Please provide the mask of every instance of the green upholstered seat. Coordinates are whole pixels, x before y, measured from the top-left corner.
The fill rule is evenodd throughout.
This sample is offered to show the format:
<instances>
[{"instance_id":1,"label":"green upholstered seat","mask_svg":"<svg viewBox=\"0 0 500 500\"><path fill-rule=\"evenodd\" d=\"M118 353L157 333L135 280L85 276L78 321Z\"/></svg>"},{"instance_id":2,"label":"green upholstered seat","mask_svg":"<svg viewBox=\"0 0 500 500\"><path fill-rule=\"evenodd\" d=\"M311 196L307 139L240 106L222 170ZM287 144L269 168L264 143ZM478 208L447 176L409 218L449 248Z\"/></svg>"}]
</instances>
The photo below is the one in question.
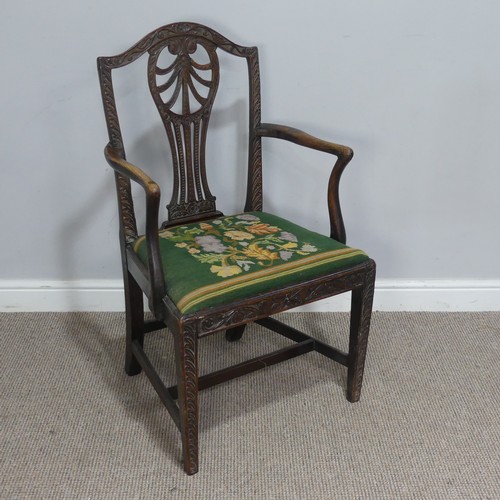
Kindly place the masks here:
<instances>
[{"instance_id":1,"label":"green upholstered seat","mask_svg":"<svg viewBox=\"0 0 500 500\"><path fill-rule=\"evenodd\" d=\"M348 247L326 236L310 231L287 220L264 212L249 212L173 227L160 231L160 249L164 272L167 293L182 313L191 313L201 309L220 305L320 276L352 266L368 260L368 256L360 250ZM147 252L144 235L135 241L133 248L143 263L147 263Z\"/></svg>"}]
</instances>

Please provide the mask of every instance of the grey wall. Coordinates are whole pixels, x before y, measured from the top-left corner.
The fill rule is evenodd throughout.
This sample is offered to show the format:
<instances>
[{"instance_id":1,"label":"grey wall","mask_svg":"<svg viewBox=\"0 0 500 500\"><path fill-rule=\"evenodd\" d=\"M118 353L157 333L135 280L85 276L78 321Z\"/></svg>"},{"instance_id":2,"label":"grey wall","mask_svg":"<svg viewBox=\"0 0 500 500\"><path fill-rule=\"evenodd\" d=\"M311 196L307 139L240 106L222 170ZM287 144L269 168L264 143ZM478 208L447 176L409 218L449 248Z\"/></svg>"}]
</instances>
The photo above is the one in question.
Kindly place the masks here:
<instances>
[{"instance_id":1,"label":"grey wall","mask_svg":"<svg viewBox=\"0 0 500 500\"><path fill-rule=\"evenodd\" d=\"M10 2L2 7L0 38L2 54L0 145L2 172L0 191L3 242L0 280L79 280L120 277L117 223L113 177L101 154L107 140L95 66L96 56L118 54L158 25L186 19L208 24L242 45L259 45L263 88L263 120L288 124L353 147L356 155L344 177L342 196L349 243L364 248L378 261L380 279L499 279L500 201L499 135L500 131L500 2L487 0L331 1L292 2L283 0L206 2L199 0L176 2L149 0L142 2L48 0L44 2ZM317 153L304 153L294 145L265 142L265 207L323 232L328 228L325 187L330 167L330 157ZM244 152L245 129L237 119L245 116L245 88L237 73L238 65L231 62L221 89L225 96L216 106L212 139L227 138L226 143L211 143L209 151L210 179L225 211L240 210L244 179ZM137 88L125 80L119 80L120 98L133 111L125 115L126 135L132 150L129 156L168 184L169 176L161 171L167 153L148 136L164 140L153 108ZM170 192L164 189L165 205Z\"/></svg>"}]
</instances>

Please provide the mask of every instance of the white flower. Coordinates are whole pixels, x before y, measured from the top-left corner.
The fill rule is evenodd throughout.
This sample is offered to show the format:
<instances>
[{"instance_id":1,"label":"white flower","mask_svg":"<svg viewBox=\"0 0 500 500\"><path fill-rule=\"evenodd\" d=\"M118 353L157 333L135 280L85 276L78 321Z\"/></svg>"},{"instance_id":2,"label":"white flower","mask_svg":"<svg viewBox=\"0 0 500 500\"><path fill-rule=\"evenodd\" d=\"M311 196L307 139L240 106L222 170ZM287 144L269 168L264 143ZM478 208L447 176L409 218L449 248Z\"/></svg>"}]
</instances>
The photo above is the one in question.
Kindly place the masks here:
<instances>
[{"instance_id":1,"label":"white flower","mask_svg":"<svg viewBox=\"0 0 500 500\"><path fill-rule=\"evenodd\" d=\"M281 259L286 261L290 259L292 257L293 253L289 251L280 251L279 254L281 258Z\"/></svg>"},{"instance_id":2,"label":"white flower","mask_svg":"<svg viewBox=\"0 0 500 500\"><path fill-rule=\"evenodd\" d=\"M243 268L244 271L249 271L250 269L250 265L252 265L255 263L251 261L243 261L237 260L236 262L239 266Z\"/></svg>"},{"instance_id":3,"label":"white flower","mask_svg":"<svg viewBox=\"0 0 500 500\"><path fill-rule=\"evenodd\" d=\"M201 236L195 237L196 243L202 246L203 250L207 252L222 253L227 249L227 246L223 245L221 241L212 235Z\"/></svg>"},{"instance_id":4,"label":"white flower","mask_svg":"<svg viewBox=\"0 0 500 500\"><path fill-rule=\"evenodd\" d=\"M253 215L249 214L243 214L235 216L238 219L248 221L256 221L260 220L259 218Z\"/></svg>"},{"instance_id":5,"label":"white flower","mask_svg":"<svg viewBox=\"0 0 500 500\"><path fill-rule=\"evenodd\" d=\"M296 242L298 241L296 236L291 233L283 231L283 232L280 233L279 237L287 241Z\"/></svg>"},{"instance_id":6,"label":"white flower","mask_svg":"<svg viewBox=\"0 0 500 500\"><path fill-rule=\"evenodd\" d=\"M318 249L314 246L306 243L302 246L301 251L308 252L316 252L317 250Z\"/></svg>"}]
</instances>

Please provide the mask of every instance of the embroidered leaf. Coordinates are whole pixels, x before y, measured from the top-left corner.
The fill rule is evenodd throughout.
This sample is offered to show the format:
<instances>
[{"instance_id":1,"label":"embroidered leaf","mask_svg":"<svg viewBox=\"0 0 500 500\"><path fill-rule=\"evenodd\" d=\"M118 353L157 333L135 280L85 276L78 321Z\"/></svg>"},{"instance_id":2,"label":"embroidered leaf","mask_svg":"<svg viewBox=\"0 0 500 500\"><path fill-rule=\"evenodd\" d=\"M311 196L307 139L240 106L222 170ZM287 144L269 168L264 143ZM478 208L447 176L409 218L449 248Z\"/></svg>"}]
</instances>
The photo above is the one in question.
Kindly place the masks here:
<instances>
[{"instance_id":1,"label":"embroidered leaf","mask_svg":"<svg viewBox=\"0 0 500 500\"><path fill-rule=\"evenodd\" d=\"M254 235L247 233L249 232L237 231L227 231L226 233L225 231L225 236L237 241L254 239Z\"/></svg>"},{"instance_id":2,"label":"embroidered leaf","mask_svg":"<svg viewBox=\"0 0 500 500\"><path fill-rule=\"evenodd\" d=\"M276 252L272 252L264 248L261 248L255 243L248 246L248 248L244 249L243 252L246 256L255 258L259 260L274 260L280 257L278 255Z\"/></svg>"},{"instance_id":3,"label":"embroidered leaf","mask_svg":"<svg viewBox=\"0 0 500 500\"><path fill-rule=\"evenodd\" d=\"M269 224L265 223L256 223L246 228L247 230L248 231L254 234L261 235L276 233L276 232L280 231L280 229L274 226L270 226Z\"/></svg>"},{"instance_id":4,"label":"embroidered leaf","mask_svg":"<svg viewBox=\"0 0 500 500\"><path fill-rule=\"evenodd\" d=\"M175 234L168 230L163 230L159 232L159 237L163 238L168 239L174 236L174 235Z\"/></svg>"},{"instance_id":5,"label":"embroidered leaf","mask_svg":"<svg viewBox=\"0 0 500 500\"><path fill-rule=\"evenodd\" d=\"M222 262L223 258L224 257L220 254L212 253L204 253L200 254L197 254L192 256L194 257L202 263L210 264L214 264L220 262Z\"/></svg>"},{"instance_id":6,"label":"embroidered leaf","mask_svg":"<svg viewBox=\"0 0 500 500\"><path fill-rule=\"evenodd\" d=\"M193 241L193 237L191 235L187 235L182 233L175 235L166 237L166 236L163 237L169 240L169 241L176 242L184 242L188 241L191 242Z\"/></svg>"},{"instance_id":7,"label":"embroidered leaf","mask_svg":"<svg viewBox=\"0 0 500 500\"><path fill-rule=\"evenodd\" d=\"M244 271L246 271L250 270L250 265L254 265L254 263L253 261L249 261L237 260L236 263L241 267L242 267Z\"/></svg>"},{"instance_id":8,"label":"embroidered leaf","mask_svg":"<svg viewBox=\"0 0 500 500\"><path fill-rule=\"evenodd\" d=\"M210 269L211 273L215 273L219 276L224 277L234 276L232 275L238 274L242 272L241 268L235 265L227 266L219 266L213 265Z\"/></svg>"},{"instance_id":9,"label":"embroidered leaf","mask_svg":"<svg viewBox=\"0 0 500 500\"><path fill-rule=\"evenodd\" d=\"M185 234L196 235L204 234L204 233L203 229L196 227L189 229L185 231Z\"/></svg>"}]
</instances>

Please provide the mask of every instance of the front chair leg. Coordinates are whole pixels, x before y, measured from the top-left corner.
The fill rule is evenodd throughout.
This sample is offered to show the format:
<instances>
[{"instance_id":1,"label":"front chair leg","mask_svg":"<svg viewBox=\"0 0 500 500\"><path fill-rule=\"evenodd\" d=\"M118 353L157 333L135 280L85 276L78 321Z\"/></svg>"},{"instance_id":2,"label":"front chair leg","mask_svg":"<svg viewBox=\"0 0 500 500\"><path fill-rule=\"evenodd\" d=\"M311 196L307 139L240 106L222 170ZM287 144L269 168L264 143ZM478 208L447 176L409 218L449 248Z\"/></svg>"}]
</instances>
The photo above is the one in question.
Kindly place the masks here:
<instances>
[{"instance_id":1,"label":"front chair leg","mask_svg":"<svg viewBox=\"0 0 500 500\"><path fill-rule=\"evenodd\" d=\"M197 335L196 330L193 326L189 325L181 329L180 333L176 337L176 350L178 393L178 399L180 414L180 428L182 440L182 445L184 468L185 472L189 475L195 474L198 470L198 378L197 355Z\"/></svg>"},{"instance_id":2,"label":"front chair leg","mask_svg":"<svg viewBox=\"0 0 500 500\"><path fill-rule=\"evenodd\" d=\"M131 376L141 373L141 367L132 352L132 342L137 341L142 347L144 336L144 316L143 293L141 289L131 274L125 269L124 274L125 304L126 308L126 340L125 369L126 373Z\"/></svg>"},{"instance_id":3,"label":"front chair leg","mask_svg":"<svg viewBox=\"0 0 500 500\"><path fill-rule=\"evenodd\" d=\"M227 330L226 330L225 334L226 340L232 342L237 341L241 339L245 329L246 325L247 324L243 324L236 327L231 328Z\"/></svg>"},{"instance_id":4,"label":"front chair leg","mask_svg":"<svg viewBox=\"0 0 500 500\"><path fill-rule=\"evenodd\" d=\"M352 290L351 307L350 338L349 343L348 366L347 389L347 399L351 402L358 402L360 397L368 339L372 309L375 275L375 264L367 273L363 286Z\"/></svg>"}]
</instances>

